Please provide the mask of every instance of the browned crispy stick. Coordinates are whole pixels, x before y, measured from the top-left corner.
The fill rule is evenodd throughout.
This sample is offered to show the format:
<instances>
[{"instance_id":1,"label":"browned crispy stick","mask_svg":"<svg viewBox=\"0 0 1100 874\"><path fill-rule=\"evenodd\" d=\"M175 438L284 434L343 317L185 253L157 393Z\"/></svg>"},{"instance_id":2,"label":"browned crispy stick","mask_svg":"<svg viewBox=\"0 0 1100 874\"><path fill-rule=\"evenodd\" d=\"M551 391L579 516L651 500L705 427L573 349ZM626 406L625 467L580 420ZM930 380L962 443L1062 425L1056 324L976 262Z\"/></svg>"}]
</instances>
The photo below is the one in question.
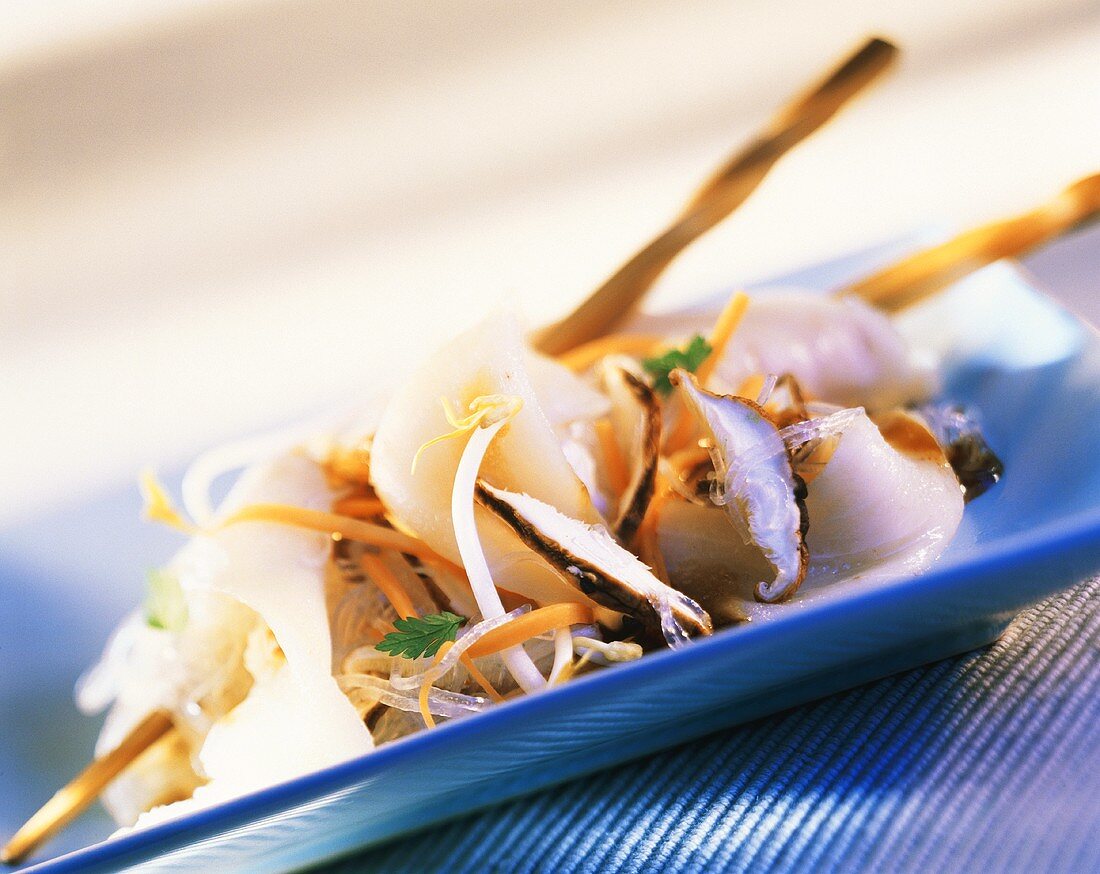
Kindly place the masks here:
<instances>
[{"instance_id":1,"label":"browned crispy stick","mask_svg":"<svg viewBox=\"0 0 1100 874\"><path fill-rule=\"evenodd\" d=\"M16 864L83 812L109 783L138 756L175 728L167 711L158 710L151 713L129 732L114 750L96 759L68 784L62 788L26 822L0 852L0 863Z\"/></svg>"},{"instance_id":2,"label":"browned crispy stick","mask_svg":"<svg viewBox=\"0 0 1100 874\"><path fill-rule=\"evenodd\" d=\"M548 355L559 355L609 332L629 314L660 275L682 250L725 218L754 192L777 160L826 123L831 117L891 66L900 51L892 44L880 38L871 38L811 90L782 108L759 136L737 152L698 190L672 224L630 259L566 318L539 331L533 339L534 346Z\"/></svg>"},{"instance_id":3,"label":"browned crispy stick","mask_svg":"<svg viewBox=\"0 0 1100 874\"><path fill-rule=\"evenodd\" d=\"M902 309L957 281L972 272L1002 258L1019 256L1079 226L1100 216L1100 173L1075 182L1045 204L1029 212L968 231L947 242L922 251L837 291L837 295L859 297L877 307L890 312Z\"/></svg>"}]
</instances>

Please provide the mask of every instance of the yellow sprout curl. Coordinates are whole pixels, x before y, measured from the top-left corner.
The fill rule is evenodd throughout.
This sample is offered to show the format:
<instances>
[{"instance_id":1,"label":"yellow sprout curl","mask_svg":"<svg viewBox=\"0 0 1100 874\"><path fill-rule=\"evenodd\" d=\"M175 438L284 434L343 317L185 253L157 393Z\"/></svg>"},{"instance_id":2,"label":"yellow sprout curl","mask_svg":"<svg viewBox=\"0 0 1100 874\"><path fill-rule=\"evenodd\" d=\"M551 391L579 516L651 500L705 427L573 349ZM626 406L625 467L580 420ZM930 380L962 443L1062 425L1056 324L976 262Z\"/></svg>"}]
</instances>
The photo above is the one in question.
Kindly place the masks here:
<instances>
[{"instance_id":1,"label":"yellow sprout curl","mask_svg":"<svg viewBox=\"0 0 1100 874\"><path fill-rule=\"evenodd\" d=\"M469 414L460 417L447 397L440 398L447 421L453 430L427 441L419 447L412 460L411 473L415 474L418 461L425 450L434 445L444 441L470 432L479 427L488 427L501 421L511 420L522 409L523 401L519 396L502 394L494 394L475 397L468 406Z\"/></svg>"}]
</instances>

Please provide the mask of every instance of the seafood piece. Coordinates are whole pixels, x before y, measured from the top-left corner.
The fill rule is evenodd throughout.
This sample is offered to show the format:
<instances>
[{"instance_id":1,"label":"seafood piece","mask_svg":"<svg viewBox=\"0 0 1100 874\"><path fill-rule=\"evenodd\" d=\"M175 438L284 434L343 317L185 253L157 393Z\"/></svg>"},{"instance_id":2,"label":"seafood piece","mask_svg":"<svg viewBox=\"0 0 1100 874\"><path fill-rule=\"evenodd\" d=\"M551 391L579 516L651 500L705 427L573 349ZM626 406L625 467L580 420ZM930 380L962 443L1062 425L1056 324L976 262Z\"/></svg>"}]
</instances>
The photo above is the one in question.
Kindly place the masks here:
<instances>
[{"instance_id":1,"label":"seafood piece","mask_svg":"<svg viewBox=\"0 0 1100 874\"><path fill-rule=\"evenodd\" d=\"M717 361L708 387L723 393L735 393L745 379L755 374L792 374L811 397L847 407L862 406L873 411L928 400L938 388L934 357L910 346L889 317L859 300L830 298L810 291L777 289L754 295L738 329L737 341L726 346ZM645 316L637 318L634 330L673 335L704 331L717 311L708 309L689 316Z\"/></svg>"},{"instance_id":2,"label":"seafood piece","mask_svg":"<svg viewBox=\"0 0 1100 874\"><path fill-rule=\"evenodd\" d=\"M568 416L607 409L606 401L595 402L593 390L562 366L542 358L532 371L533 354L527 349L518 322L507 314L496 314L446 346L428 360L391 399L373 441L371 457L373 484L396 522L453 562L462 562L451 514L452 491L464 446L463 440L442 441L423 450L413 471L418 448L452 430L439 401L444 397L463 410L474 398L496 396L516 397L521 407L489 448L480 471L483 478L500 486L526 492L558 508L567 515L592 524L601 521L588 492L564 454L555 425L562 425ZM529 555L508 528L480 509L477 530L492 575L509 589L541 603L586 599L577 590L529 561ZM566 398L581 398L570 402L571 412L563 412ZM547 386L552 397L544 397L539 385Z\"/></svg>"},{"instance_id":3,"label":"seafood piece","mask_svg":"<svg viewBox=\"0 0 1100 874\"><path fill-rule=\"evenodd\" d=\"M136 614L121 627L103 659L80 684L81 706L94 710L116 700L98 743L99 751L111 749L146 714L161 707L171 712L176 729L159 742L151 755L138 760L103 796L119 823L130 825L143 810L143 825L367 752L373 747L371 736L331 676L332 646L325 579L331 540L327 535L265 522L227 522L237 510L260 503L327 508L334 498L322 467L302 452L287 452L246 469L220 508L162 571L177 585L185 616L179 628L151 628ZM281 725L278 734L259 727L271 718ZM257 634L263 642L263 657L255 655ZM236 723L248 725L248 729L230 729Z\"/></svg>"},{"instance_id":4,"label":"seafood piece","mask_svg":"<svg viewBox=\"0 0 1100 874\"><path fill-rule=\"evenodd\" d=\"M325 588L325 576L332 540L324 534L265 522L246 521L222 526L237 510L253 504L272 503L319 509L328 507L334 498L320 466L302 453L291 452L245 471L215 515L215 527L196 535L176 556L166 569L177 577L186 596L214 592L249 606L274 646L265 658L253 658L246 665L255 682L238 705L215 721L197 756L208 783L196 789L192 799L181 803L189 810L245 793L251 789L360 755L374 747L369 733L331 675L332 644ZM138 820L143 825L177 813L166 808L155 811L151 820ZM259 729L274 718L280 725L278 732ZM237 633L247 638L256 625ZM188 691L194 696L202 695L202 688Z\"/></svg>"},{"instance_id":5,"label":"seafood piece","mask_svg":"<svg viewBox=\"0 0 1100 874\"><path fill-rule=\"evenodd\" d=\"M716 395L701 388L693 375L678 368L669 376L686 405L704 429L716 474L717 492L714 498L725 507L730 520L743 542L756 544L775 570L774 578L756 580L755 595L760 601L777 602L793 595L805 576L808 556L804 540L806 521L804 510L805 484L795 475L786 447L777 427L762 407L744 398Z\"/></svg>"},{"instance_id":6,"label":"seafood piece","mask_svg":"<svg viewBox=\"0 0 1100 874\"><path fill-rule=\"evenodd\" d=\"M555 508L530 496L495 488L484 482L478 482L477 500L495 514L550 566L594 601L616 611L630 615L649 627L660 627L670 645L677 645L691 636L711 634L713 622L705 611L691 599L657 579L640 560L617 544L603 526L586 524L563 514Z\"/></svg>"},{"instance_id":7,"label":"seafood piece","mask_svg":"<svg viewBox=\"0 0 1100 874\"><path fill-rule=\"evenodd\" d=\"M933 434L917 416L896 410L880 418L877 425L864 414L855 415L845 428L821 473L809 483L806 502L810 523L807 541L813 566L811 576L814 586L835 577L844 577L887 566L901 574L915 574L927 568L945 549L961 521L964 503L961 486Z\"/></svg>"},{"instance_id":8,"label":"seafood piece","mask_svg":"<svg viewBox=\"0 0 1100 874\"><path fill-rule=\"evenodd\" d=\"M872 420L861 410L843 410L823 418L785 428L780 433L792 448L803 450L817 446L812 452L797 451L796 471L811 467L805 502L808 524L805 540L810 560L803 584L793 598L803 603L862 580L912 575L922 572L944 551L962 518L963 502L960 486L933 434L922 419L907 411L891 411ZM672 584L699 602L720 626L744 620L765 620L782 614L782 605L763 604L753 597L754 580L774 570L756 544L742 542L720 509L686 501L668 501L662 508L658 526L659 543Z\"/></svg>"},{"instance_id":9,"label":"seafood piece","mask_svg":"<svg viewBox=\"0 0 1100 874\"><path fill-rule=\"evenodd\" d=\"M335 734L337 761L370 748L370 739L331 677L332 642L326 603L325 573L333 540L324 534L268 522L246 521L213 529L210 534L200 534L184 547L168 567L177 575L184 590L209 590L221 592L251 607L270 629L286 659L289 670L313 699L309 717L319 725L331 720L325 729ZM245 471L221 506L215 521L227 520L238 510L252 504L282 504L327 511L335 497L319 465L301 453L291 452Z\"/></svg>"},{"instance_id":10,"label":"seafood piece","mask_svg":"<svg viewBox=\"0 0 1100 874\"><path fill-rule=\"evenodd\" d=\"M539 400L542 412L553 428L560 433L574 423L592 421L608 414L611 407L608 398L592 387L568 368L524 345L524 361L528 378ZM515 321L510 317L503 317L515 327Z\"/></svg>"}]
</instances>

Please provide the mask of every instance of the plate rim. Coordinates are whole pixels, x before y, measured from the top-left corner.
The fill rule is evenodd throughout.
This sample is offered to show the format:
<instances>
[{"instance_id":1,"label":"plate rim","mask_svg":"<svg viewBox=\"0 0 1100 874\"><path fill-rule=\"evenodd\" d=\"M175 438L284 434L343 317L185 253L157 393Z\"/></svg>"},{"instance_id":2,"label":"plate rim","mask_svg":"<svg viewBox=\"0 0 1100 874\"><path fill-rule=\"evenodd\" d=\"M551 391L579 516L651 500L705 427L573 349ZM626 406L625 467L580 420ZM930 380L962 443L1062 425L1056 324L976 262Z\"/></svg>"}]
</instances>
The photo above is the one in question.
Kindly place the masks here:
<instances>
[{"instance_id":1,"label":"plate rim","mask_svg":"<svg viewBox=\"0 0 1100 874\"><path fill-rule=\"evenodd\" d=\"M889 579L870 587L849 589L841 599L814 599L767 622L733 627L679 650L650 653L644 659L580 677L570 683L538 695L508 701L470 719L453 720L381 746L361 756L292 778L169 820L100 841L19 869L30 872L55 872L107 866L113 863L136 864L263 818L335 793L368 779L374 772L438 751L455 738L475 736L493 725L490 721L537 719L545 713L551 716L566 698L627 689L665 671L667 661L685 667L728 655L731 647L766 645L778 636L779 640L845 613L875 610L881 602L915 594L954 591L979 569L986 571L1015 563L1073 554L1087 563L1091 573L1100 570L1100 506L1073 512L1066 517L1001 536L983 548L981 556L941 560L920 575ZM859 265L856 272L880 258L913 247L936 235L925 230L801 267L770 280L776 286L791 277L845 262ZM1034 293L1088 330L1094 343L1100 343L1100 331L1047 294L1024 267L1013 261L1000 261L1009 264ZM728 289L706 291L684 305L684 309L708 305L728 294ZM1032 603L1065 584L1052 587L1032 586ZM752 282L752 286L763 287L767 282Z\"/></svg>"}]
</instances>

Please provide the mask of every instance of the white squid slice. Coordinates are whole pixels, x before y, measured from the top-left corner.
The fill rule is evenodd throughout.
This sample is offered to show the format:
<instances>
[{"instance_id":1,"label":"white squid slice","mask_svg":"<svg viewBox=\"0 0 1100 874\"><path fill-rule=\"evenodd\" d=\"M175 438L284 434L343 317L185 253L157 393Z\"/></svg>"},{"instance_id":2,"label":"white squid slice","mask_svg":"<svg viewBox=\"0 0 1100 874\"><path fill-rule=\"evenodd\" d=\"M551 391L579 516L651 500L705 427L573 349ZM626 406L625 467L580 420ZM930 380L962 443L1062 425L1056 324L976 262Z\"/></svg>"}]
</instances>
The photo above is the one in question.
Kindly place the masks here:
<instances>
[{"instance_id":1,"label":"white squid slice","mask_svg":"<svg viewBox=\"0 0 1100 874\"><path fill-rule=\"evenodd\" d=\"M557 427L574 417L607 410L606 401L595 398L593 390L564 368L547 359L535 359L525 344L519 324L509 314L496 314L439 350L393 395L372 444L372 477L377 491L396 521L452 561L462 562L451 518L451 493L465 441L457 438L432 445L420 456L414 474L411 463L419 446L451 430L439 400L444 397L462 411L474 397L499 394L520 398L523 406L491 445L479 473L491 483L528 493L562 510L567 515L592 523L602 521L586 489L563 452ZM479 508L477 532L493 577L499 585L542 603L588 599L534 562L509 529Z\"/></svg>"},{"instance_id":2,"label":"white squid slice","mask_svg":"<svg viewBox=\"0 0 1100 874\"><path fill-rule=\"evenodd\" d=\"M932 368L919 360L890 319L881 312L857 300L839 300L810 293L794 293L754 296L738 331L738 342L729 344L715 369L716 382L734 389L748 376L755 373L791 373L814 398L838 404L879 409L928 398L933 390Z\"/></svg>"},{"instance_id":3,"label":"white squid slice","mask_svg":"<svg viewBox=\"0 0 1100 874\"><path fill-rule=\"evenodd\" d=\"M900 411L883 418L879 427L865 415L857 415L844 430L833 453L820 474L809 483L806 502L810 525L807 537L812 566L811 584L816 586L835 576L848 576L887 567L901 575L923 572L946 548L961 521L964 507L963 493L955 475L931 433L918 418Z\"/></svg>"},{"instance_id":4,"label":"white squid slice","mask_svg":"<svg viewBox=\"0 0 1100 874\"><path fill-rule=\"evenodd\" d=\"M736 342L728 344L717 364L709 386L721 392L735 393L745 379L754 374L792 374L812 398L848 407L861 406L874 411L929 399L937 389L934 354L912 347L888 316L858 300L830 298L810 291L777 289L754 295L738 328ZM686 316L642 316L635 322L634 330L667 335L707 332L717 312L708 308Z\"/></svg>"},{"instance_id":5,"label":"white squid slice","mask_svg":"<svg viewBox=\"0 0 1100 874\"><path fill-rule=\"evenodd\" d=\"M171 635L138 626L143 645L138 664L127 663L114 668L117 700L101 736L100 748L113 747L128 728L156 706L174 710L186 744L159 745L151 775L142 759L109 789L105 797L120 823L132 823L137 813L164 799L168 788L189 789L198 781L190 767L193 757L204 763L209 748L224 751L201 776L210 780L193 798L162 807L138 820L141 826L287 777L363 754L373 748L371 736L331 676L332 645L325 591L325 570L331 542L322 534L270 523L245 522L218 529L217 522L245 505L269 501L326 510L334 499L319 465L299 452L286 452L245 471L214 518L214 527L195 537L178 552L166 570L179 579L190 614L184 627ZM247 638L258 627L271 632L284 656L277 695L284 704L293 698L299 706L270 708L257 702L271 690L240 661ZM297 746L257 741L264 733L230 732L219 728L257 711L278 710L283 738L297 738ZM168 660L148 657L164 649Z\"/></svg>"},{"instance_id":6,"label":"white squid slice","mask_svg":"<svg viewBox=\"0 0 1100 874\"><path fill-rule=\"evenodd\" d=\"M658 526L659 543L672 584L697 600L720 626L741 621L765 621L816 600L841 596L849 590L922 573L942 554L958 527L964 509L961 488L932 435L916 416L896 411L873 421L860 410L846 410L831 455L807 486L809 568L805 580L789 604L761 603L753 597L753 580L767 569L764 554L752 544L743 544L719 509L685 502L669 502L663 507Z\"/></svg>"},{"instance_id":7,"label":"white squid slice","mask_svg":"<svg viewBox=\"0 0 1100 874\"><path fill-rule=\"evenodd\" d=\"M214 724L199 755L211 780L190 799L158 809L138 820L140 826L369 752L374 747L370 734L332 676L332 644L326 600L325 570L332 541L322 534L268 522L241 522L195 537L174 559L168 569L177 575L186 595L217 591L252 608L270 630L286 660L279 670L257 679L244 700ZM246 470L217 513L215 522L252 503L281 503L327 510L334 497L319 466L301 453L292 452ZM270 717L282 721L277 734L256 727Z\"/></svg>"}]
</instances>

